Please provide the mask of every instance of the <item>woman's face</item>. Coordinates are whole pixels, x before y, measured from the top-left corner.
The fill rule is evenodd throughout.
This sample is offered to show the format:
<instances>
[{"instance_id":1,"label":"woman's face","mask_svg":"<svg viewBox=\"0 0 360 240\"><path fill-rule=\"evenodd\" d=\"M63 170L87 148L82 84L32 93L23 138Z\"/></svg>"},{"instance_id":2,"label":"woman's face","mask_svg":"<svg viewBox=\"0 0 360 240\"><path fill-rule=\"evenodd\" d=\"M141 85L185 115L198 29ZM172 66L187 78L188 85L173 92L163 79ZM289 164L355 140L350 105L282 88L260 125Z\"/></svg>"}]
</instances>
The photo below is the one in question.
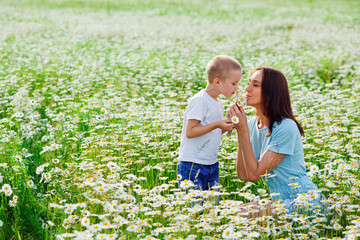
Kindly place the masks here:
<instances>
[{"instance_id":1,"label":"woman's face","mask_svg":"<svg viewBox=\"0 0 360 240\"><path fill-rule=\"evenodd\" d=\"M248 106L252 106L256 108L261 108L262 104L262 100L261 96L262 92L261 88L262 80L262 70L257 70L259 71L254 72L250 78L249 81L249 85L245 88L246 92L247 104Z\"/></svg>"}]
</instances>

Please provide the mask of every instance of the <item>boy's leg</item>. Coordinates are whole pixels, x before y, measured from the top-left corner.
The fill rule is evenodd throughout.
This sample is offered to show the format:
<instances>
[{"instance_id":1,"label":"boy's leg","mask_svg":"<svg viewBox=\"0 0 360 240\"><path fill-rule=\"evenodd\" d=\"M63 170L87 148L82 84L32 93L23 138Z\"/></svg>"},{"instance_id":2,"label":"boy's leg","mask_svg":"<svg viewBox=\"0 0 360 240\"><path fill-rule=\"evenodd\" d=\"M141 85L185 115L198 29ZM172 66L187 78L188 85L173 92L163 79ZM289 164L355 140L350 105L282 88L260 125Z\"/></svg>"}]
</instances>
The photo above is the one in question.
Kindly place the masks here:
<instances>
[{"instance_id":1,"label":"boy's leg","mask_svg":"<svg viewBox=\"0 0 360 240\"><path fill-rule=\"evenodd\" d=\"M209 173L206 180L208 188L208 190L210 190L214 187L218 186L219 184L219 164L218 162L212 165L209 165Z\"/></svg>"},{"instance_id":2,"label":"boy's leg","mask_svg":"<svg viewBox=\"0 0 360 240\"><path fill-rule=\"evenodd\" d=\"M179 162L177 170L177 175L181 175L181 179L179 182L179 188L182 188L187 191L190 189L197 190L203 190L207 186L206 185L203 172L204 170L203 165L190 162ZM189 206L192 207L196 204L202 204L202 199L197 196L196 197L194 197L198 200L193 200L191 201ZM190 180L194 185L193 187L185 188L185 184L184 180Z\"/></svg>"},{"instance_id":3,"label":"boy's leg","mask_svg":"<svg viewBox=\"0 0 360 240\"><path fill-rule=\"evenodd\" d=\"M191 180L194 185L195 186L191 189L198 190L203 190L207 186L205 181L204 180L203 165L194 163L192 162L184 162L180 161L178 164L177 170L177 174L181 176L181 180L179 182L179 188L182 181L187 180Z\"/></svg>"},{"instance_id":4,"label":"boy's leg","mask_svg":"<svg viewBox=\"0 0 360 240\"><path fill-rule=\"evenodd\" d=\"M213 190L218 191L220 190L214 187L217 187L219 184L219 164L218 162L214 164L209 166L209 176L208 174L206 181L208 191L209 190ZM211 199L208 200L210 200L216 205L218 205L220 200L219 196L215 196Z\"/></svg>"}]
</instances>

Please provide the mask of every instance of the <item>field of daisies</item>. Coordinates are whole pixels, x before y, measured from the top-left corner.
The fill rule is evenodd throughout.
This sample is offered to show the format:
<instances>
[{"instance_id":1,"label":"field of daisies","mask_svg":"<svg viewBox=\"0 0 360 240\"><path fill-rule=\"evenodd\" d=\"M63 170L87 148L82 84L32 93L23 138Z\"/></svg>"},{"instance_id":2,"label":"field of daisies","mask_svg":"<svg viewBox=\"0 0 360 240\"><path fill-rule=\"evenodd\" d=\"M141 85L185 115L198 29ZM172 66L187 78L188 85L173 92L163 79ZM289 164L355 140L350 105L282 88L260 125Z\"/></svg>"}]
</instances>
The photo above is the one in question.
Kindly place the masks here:
<instances>
[{"instance_id":1,"label":"field of daisies","mask_svg":"<svg viewBox=\"0 0 360 240\"><path fill-rule=\"evenodd\" d=\"M187 0L0 0L0 239L357 239L360 235L360 147L360 2L355 0L284 1ZM208 61L218 53L233 56L243 65L244 71L239 89L245 88L251 68L265 65L279 69L288 77L294 113L306 131L303 140L307 172L320 191L299 196L297 203L302 210L312 206L311 199L321 192L324 196L325 211L287 213L280 202L273 202L273 216L249 218L240 204L258 201L264 207L271 197L267 187L261 180L255 183L243 182L237 178L235 169L236 151L236 136L234 131L223 136L218 158L220 165L220 186L214 191L196 192L190 189L191 182L178 183L176 171L183 114L189 97L206 86L205 68ZM222 98L226 109L235 100ZM249 116L255 114L252 108L246 108Z\"/></svg>"}]
</instances>

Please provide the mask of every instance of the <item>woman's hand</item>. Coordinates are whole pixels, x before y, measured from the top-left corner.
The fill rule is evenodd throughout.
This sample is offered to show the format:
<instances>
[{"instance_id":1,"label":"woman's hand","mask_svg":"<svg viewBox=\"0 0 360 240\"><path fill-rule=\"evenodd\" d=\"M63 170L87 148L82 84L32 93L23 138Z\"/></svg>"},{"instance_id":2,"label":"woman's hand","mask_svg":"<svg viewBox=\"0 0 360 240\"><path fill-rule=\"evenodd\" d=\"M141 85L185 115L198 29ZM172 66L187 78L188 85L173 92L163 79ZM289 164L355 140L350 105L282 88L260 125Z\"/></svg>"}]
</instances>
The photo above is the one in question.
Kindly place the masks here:
<instances>
[{"instance_id":1,"label":"woman's hand","mask_svg":"<svg viewBox=\"0 0 360 240\"><path fill-rule=\"evenodd\" d=\"M241 106L240 108L237 104L233 104L229 109L227 112L226 117L229 119L231 119L231 117L235 116L239 118L239 122L236 124L234 124L234 127L239 131L245 130L248 127L247 122L247 118L245 112L245 111Z\"/></svg>"}]
</instances>

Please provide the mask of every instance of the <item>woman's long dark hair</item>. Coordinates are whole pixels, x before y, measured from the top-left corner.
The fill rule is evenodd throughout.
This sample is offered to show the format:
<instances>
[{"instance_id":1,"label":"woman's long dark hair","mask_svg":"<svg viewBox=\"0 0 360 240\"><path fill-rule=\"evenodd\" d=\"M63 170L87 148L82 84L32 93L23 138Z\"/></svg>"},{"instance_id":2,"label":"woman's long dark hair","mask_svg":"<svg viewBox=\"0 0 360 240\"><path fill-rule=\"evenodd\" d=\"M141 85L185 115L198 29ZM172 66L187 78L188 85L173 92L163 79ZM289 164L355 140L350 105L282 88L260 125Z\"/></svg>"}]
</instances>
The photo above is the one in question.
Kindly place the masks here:
<instances>
[{"instance_id":1,"label":"woman's long dark hair","mask_svg":"<svg viewBox=\"0 0 360 240\"><path fill-rule=\"evenodd\" d=\"M283 118L288 118L294 120L299 130L301 135L304 135L304 131L299 122L295 118L293 114L291 104L289 90L287 81L285 76L278 70L272 68L266 67L261 67L253 70L252 74L253 73L260 70L262 71L262 82L261 86L262 94L262 104L263 108L262 110L264 114L269 120L269 130L267 136L271 135L274 123L276 122L280 124Z\"/></svg>"}]
</instances>

